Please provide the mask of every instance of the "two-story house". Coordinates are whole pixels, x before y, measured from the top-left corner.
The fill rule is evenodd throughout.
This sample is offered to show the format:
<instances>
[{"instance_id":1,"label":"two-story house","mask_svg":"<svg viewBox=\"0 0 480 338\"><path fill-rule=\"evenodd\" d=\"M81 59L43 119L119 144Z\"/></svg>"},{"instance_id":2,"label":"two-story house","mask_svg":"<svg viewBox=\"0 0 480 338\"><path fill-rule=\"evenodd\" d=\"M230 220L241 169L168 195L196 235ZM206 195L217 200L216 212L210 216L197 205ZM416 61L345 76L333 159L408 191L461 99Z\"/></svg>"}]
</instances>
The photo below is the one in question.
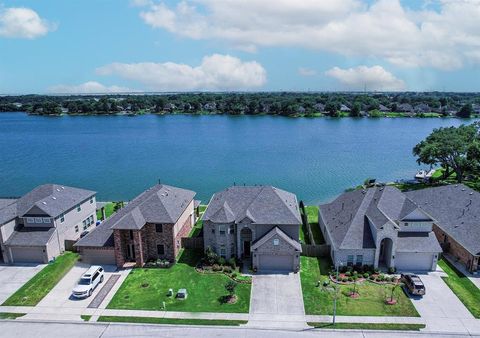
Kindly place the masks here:
<instances>
[{"instance_id":1,"label":"two-story house","mask_svg":"<svg viewBox=\"0 0 480 338\"><path fill-rule=\"evenodd\" d=\"M96 222L96 202L95 197L96 193L92 191L53 184L46 184L37 187L18 199L0 199L0 261L7 263L46 263L65 251L66 241L76 241L82 232L90 229Z\"/></svg>"},{"instance_id":2,"label":"two-story house","mask_svg":"<svg viewBox=\"0 0 480 338\"><path fill-rule=\"evenodd\" d=\"M115 264L121 268L127 263L131 262L140 267L150 260L165 259L174 262L181 248L181 237L187 237L195 222L194 205L195 192L161 184L157 184L136 197L125 206L101 224L93 231L79 241L75 245L80 251L82 261L98 264Z\"/></svg>"},{"instance_id":3,"label":"two-story house","mask_svg":"<svg viewBox=\"0 0 480 338\"><path fill-rule=\"evenodd\" d=\"M330 203L319 206L319 225L326 241L331 246L331 256L335 266L370 265L384 269L393 268L404 271L428 271L436 269L437 261L442 250L432 229L433 219L422 209L397 188L386 186L348 192L343 194Z\"/></svg>"},{"instance_id":4,"label":"two-story house","mask_svg":"<svg viewBox=\"0 0 480 338\"><path fill-rule=\"evenodd\" d=\"M262 271L299 271L301 247L299 241L299 233L301 221L296 195L271 186L232 186L213 195L203 216L204 227L203 232L205 248L211 247L219 256L229 259L233 257L250 261L253 268Z\"/></svg>"}]
</instances>

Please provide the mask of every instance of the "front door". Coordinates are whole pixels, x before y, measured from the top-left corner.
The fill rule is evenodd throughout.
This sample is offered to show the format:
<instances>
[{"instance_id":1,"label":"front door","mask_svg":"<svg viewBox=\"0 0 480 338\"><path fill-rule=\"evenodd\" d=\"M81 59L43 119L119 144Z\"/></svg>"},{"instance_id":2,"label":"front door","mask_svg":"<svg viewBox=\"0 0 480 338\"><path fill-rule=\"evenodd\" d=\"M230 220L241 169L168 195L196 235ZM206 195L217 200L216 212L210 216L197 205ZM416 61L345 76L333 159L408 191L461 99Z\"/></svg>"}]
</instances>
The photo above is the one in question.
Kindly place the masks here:
<instances>
[{"instance_id":1,"label":"front door","mask_svg":"<svg viewBox=\"0 0 480 338\"><path fill-rule=\"evenodd\" d=\"M244 257L250 257L250 252L251 242L249 241L244 241L243 244L243 251Z\"/></svg>"},{"instance_id":2,"label":"front door","mask_svg":"<svg viewBox=\"0 0 480 338\"><path fill-rule=\"evenodd\" d=\"M127 255L126 260L129 261L135 261L135 255L134 244L128 244L127 247Z\"/></svg>"}]
</instances>

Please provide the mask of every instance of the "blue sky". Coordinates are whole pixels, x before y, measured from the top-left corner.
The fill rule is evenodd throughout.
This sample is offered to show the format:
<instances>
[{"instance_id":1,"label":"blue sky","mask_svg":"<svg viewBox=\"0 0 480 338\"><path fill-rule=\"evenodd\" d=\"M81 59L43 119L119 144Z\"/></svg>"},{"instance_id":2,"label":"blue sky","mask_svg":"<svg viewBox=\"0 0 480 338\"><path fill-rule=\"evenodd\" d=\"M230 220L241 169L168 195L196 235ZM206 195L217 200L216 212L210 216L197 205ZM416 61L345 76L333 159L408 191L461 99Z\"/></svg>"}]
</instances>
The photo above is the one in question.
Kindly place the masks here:
<instances>
[{"instance_id":1,"label":"blue sky","mask_svg":"<svg viewBox=\"0 0 480 338\"><path fill-rule=\"evenodd\" d=\"M476 0L409 1L389 0L337 0L327 1L305 0L280 1L268 0L190 0L186 1L128 0L77 1L47 0L0 0L0 93L112 92L120 91L261 90L364 90L419 90L480 91L480 3Z\"/></svg>"}]
</instances>

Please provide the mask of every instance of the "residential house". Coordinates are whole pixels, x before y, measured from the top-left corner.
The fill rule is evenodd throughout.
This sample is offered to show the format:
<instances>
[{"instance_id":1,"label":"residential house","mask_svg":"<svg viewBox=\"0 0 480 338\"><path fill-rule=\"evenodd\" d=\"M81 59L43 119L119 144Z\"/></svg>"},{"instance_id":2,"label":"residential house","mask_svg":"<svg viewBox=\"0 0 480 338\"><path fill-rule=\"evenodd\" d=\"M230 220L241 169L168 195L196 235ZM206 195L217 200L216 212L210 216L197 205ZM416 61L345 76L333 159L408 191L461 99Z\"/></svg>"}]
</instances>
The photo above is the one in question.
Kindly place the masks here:
<instances>
[{"instance_id":1,"label":"residential house","mask_svg":"<svg viewBox=\"0 0 480 338\"><path fill-rule=\"evenodd\" d=\"M405 193L409 198L422 208L434 221L433 229L444 251L450 254L464 264L467 269L472 272L477 272L480 268L480 193L473 190L462 184L456 184L413 191Z\"/></svg>"},{"instance_id":2,"label":"residential house","mask_svg":"<svg viewBox=\"0 0 480 338\"><path fill-rule=\"evenodd\" d=\"M115 264L120 267L124 267L125 263L132 262L141 267L149 260L165 259L169 261L174 262L181 248L181 238L188 236L195 222L194 207L194 200L195 192L162 184L158 184L144 192L131 201L123 208L102 223L93 231L79 241L75 245L79 250L83 261L96 264Z\"/></svg>"},{"instance_id":3,"label":"residential house","mask_svg":"<svg viewBox=\"0 0 480 338\"><path fill-rule=\"evenodd\" d=\"M229 259L233 257L251 262L253 268L260 271L299 271L301 248L299 241L299 234L301 219L297 199L294 194L271 186L232 186L213 195L203 216L204 230L204 247L213 249L219 256Z\"/></svg>"},{"instance_id":4,"label":"residential house","mask_svg":"<svg viewBox=\"0 0 480 338\"><path fill-rule=\"evenodd\" d=\"M401 104L397 105L397 112L403 113L407 115L412 116L415 114L415 111L411 104L405 103L403 104Z\"/></svg>"},{"instance_id":5,"label":"residential house","mask_svg":"<svg viewBox=\"0 0 480 338\"><path fill-rule=\"evenodd\" d=\"M378 109L379 111L384 113L392 111L389 108L381 104L380 104Z\"/></svg>"},{"instance_id":6,"label":"residential house","mask_svg":"<svg viewBox=\"0 0 480 338\"><path fill-rule=\"evenodd\" d=\"M416 114L429 113L431 112L431 109L428 104L423 103L419 103L421 104L415 105L414 110Z\"/></svg>"},{"instance_id":7,"label":"residential house","mask_svg":"<svg viewBox=\"0 0 480 338\"><path fill-rule=\"evenodd\" d=\"M354 191L345 193L341 195L331 203L320 205L319 214L319 224L327 244L331 246L331 256L335 266L342 265L353 266L372 265L376 268L416 271L425 270L435 270L439 256L442 250L432 230L433 222L430 216L409 199L406 195L396 188L387 186Z\"/></svg>"},{"instance_id":8,"label":"residential house","mask_svg":"<svg viewBox=\"0 0 480 338\"><path fill-rule=\"evenodd\" d=\"M64 252L67 247L79 238L81 233L89 229L96 221L96 209L95 192L71 187L53 184L46 184L37 187L18 199L0 199L0 262L11 263L46 263Z\"/></svg>"},{"instance_id":9,"label":"residential house","mask_svg":"<svg viewBox=\"0 0 480 338\"><path fill-rule=\"evenodd\" d=\"M347 106L345 104L341 104L340 109L341 112L345 112L350 113L351 111L351 109Z\"/></svg>"}]
</instances>

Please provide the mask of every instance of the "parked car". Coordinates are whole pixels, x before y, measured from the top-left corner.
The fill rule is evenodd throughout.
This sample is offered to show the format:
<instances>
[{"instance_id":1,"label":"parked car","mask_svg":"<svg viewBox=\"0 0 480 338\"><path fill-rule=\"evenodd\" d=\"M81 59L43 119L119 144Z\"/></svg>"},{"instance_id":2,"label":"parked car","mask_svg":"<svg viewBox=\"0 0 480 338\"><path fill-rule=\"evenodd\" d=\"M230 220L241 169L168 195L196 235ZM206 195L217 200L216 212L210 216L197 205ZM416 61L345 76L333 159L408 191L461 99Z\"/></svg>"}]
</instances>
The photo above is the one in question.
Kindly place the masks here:
<instances>
[{"instance_id":1,"label":"parked car","mask_svg":"<svg viewBox=\"0 0 480 338\"><path fill-rule=\"evenodd\" d=\"M91 266L82 276L74 288L72 292L72 296L76 298L83 298L90 297L94 290L99 284L103 282L104 278L104 271L103 267L99 266Z\"/></svg>"},{"instance_id":2,"label":"parked car","mask_svg":"<svg viewBox=\"0 0 480 338\"><path fill-rule=\"evenodd\" d=\"M402 274L401 276L401 280L404 284L405 288L410 294L414 295L418 295L422 296L425 295L426 290L424 285L419 276L418 275L410 274Z\"/></svg>"}]
</instances>

